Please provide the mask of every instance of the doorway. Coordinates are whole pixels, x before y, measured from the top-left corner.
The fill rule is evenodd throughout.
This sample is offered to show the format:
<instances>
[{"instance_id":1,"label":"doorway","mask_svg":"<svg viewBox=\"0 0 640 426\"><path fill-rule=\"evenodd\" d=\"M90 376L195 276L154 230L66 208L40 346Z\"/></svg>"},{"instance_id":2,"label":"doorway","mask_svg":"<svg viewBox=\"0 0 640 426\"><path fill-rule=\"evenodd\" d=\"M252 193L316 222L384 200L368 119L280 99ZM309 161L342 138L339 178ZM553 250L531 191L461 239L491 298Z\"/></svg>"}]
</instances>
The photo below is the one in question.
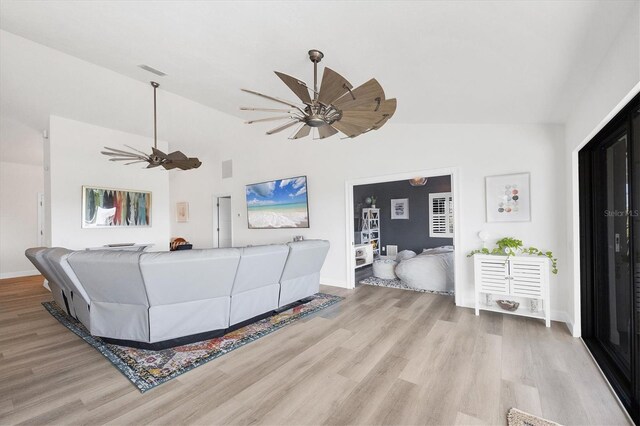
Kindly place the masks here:
<instances>
[{"instance_id":1,"label":"doorway","mask_svg":"<svg viewBox=\"0 0 640 426\"><path fill-rule=\"evenodd\" d=\"M216 227L218 246L220 248L225 248L232 247L232 224L231 201L231 196L224 196L222 197L217 197L216 205L217 209L217 223Z\"/></svg>"},{"instance_id":2,"label":"doorway","mask_svg":"<svg viewBox=\"0 0 640 426\"><path fill-rule=\"evenodd\" d=\"M635 421L640 420L640 298L640 95L637 96L579 152L580 188L581 288L583 338L605 375Z\"/></svg>"},{"instance_id":3,"label":"doorway","mask_svg":"<svg viewBox=\"0 0 640 426\"><path fill-rule=\"evenodd\" d=\"M356 248L356 235L362 231L362 224L356 225L355 210L358 202L363 201L354 199L354 188L363 185L399 181L404 181L409 185L409 180L419 177L428 179L440 176L450 176L450 194L449 203L452 208L450 217L452 225L460 223L458 210L452 207L458 204L458 170L454 168L439 169L423 170L349 180L345 183L346 197L346 244L347 266L346 276L347 288L354 289L357 281L355 272L359 262L356 257L366 257L370 255ZM458 299L460 293L456 287L456 278L461 276L460 267L464 260L464 254L454 248L459 246L460 229L456 229L452 236L454 250L453 257L453 285L456 305L460 303ZM382 248L395 251L394 244L390 243L388 249L386 243L380 241L377 245L379 253L383 253ZM402 216L402 209L396 210L397 201L394 208L394 216ZM429 226L425 226L424 233L429 236ZM390 209L392 204L389 200L389 206L384 207ZM397 247L400 252L402 247ZM411 203L407 206L411 209ZM385 230L381 230L382 235ZM408 216L411 217L411 211Z\"/></svg>"}]
</instances>

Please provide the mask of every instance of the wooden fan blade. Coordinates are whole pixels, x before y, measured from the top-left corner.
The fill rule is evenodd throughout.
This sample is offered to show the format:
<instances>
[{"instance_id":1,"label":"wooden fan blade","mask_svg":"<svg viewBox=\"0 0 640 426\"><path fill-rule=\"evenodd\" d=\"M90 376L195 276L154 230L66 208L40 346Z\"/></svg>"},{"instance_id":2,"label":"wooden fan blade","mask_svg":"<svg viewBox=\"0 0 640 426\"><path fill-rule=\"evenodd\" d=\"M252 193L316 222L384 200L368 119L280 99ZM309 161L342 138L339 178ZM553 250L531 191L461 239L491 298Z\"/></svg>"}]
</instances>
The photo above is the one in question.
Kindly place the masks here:
<instances>
[{"instance_id":1,"label":"wooden fan blade","mask_svg":"<svg viewBox=\"0 0 640 426\"><path fill-rule=\"evenodd\" d=\"M262 93L257 92L246 89L240 89L243 91L252 94L280 103L297 109L300 110L298 106L293 103L274 97L262 94Z\"/></svg>"},{"instance_id":2,"label":"wooden fan blade","mask_svg":"<svg viewBox=\"0 0 640 426\"><path fill-rule=\"evenodd\" d=\"M325 67L318 96L318 101L326 105L328 105L332 103L348 92L353 86L342 76L329 68Z\"/></svg>"},{"instance_id":3,"label":"wooden fan blade","mask_svg":"<svg viewBox=\"0 0 640 426\"><path fill-rule=\"evenodd\" d=\"M141 154L147 156L148 154L144 152L132 147L128 145L124 145L127 147L132 150Z\"/></svg>"},{"instance_id":4,"label":"wooden fan blade","mask_svg":"<svg viewBox=\"0 0 640 426\"><path fill-rule=\"evenodd\" d=\"M251 124L261 122L274 121L288 119L293 119L294 117L290 115L286 116L282 116L274 117L259 119L244 122L247 124Z\"/></svg>"},{"instance_id":5,"label":"wooden fan blade","mask_svg":"<svg viewBox=\"0 0 640 426\"><path fill-rule=\"evenodd\" d=\"M126 155L135 155L137 156L138 154L118 149L106 147L103 147L108 150L110 151L108 152L104 151L100 151L104 154L107 155L119 154ZM140 153L146 156L148 154L144 153Z\"/></svg>"},{"instance_id":6,"label":"wooden fan blade","mask_svg":"<svg viewBox=\"0 0 640 426\"><path fill-rule=\"evenodd\" d=\"M135 160L144 161L148 161L145 157L144 159L141 157L131 157L127 158L110 158L109 161L130 161Z\"/></svg>"},{"instance_id":7,"label":"wooden fan blade","mask_svg":"<svg viewBox=\"0 0 640 426\"><path fill-rule=\"evenodd\" d=\"M333 127L346 135L347 137L352 138L357 136L365 132L369 128L358 126L353 124L347 123L340 121L332 123L332 127Z\"/></svg>"},{"instance_id":8,"label":"wooden fan blade","mask_svg":"<svg viewBox=\"0 0 640 426\"><path fill-rule=\"evenodd\" d=\"M305 137L309 135L311 130L311 127L305 124L289 139L297 139Z\"/></svg>"},{"instance_id":9,"label":"wooden fan blade","mask_svg":"<svg viewBox=\"0 0 640 426\"><path fill-rule=\"evenodd\" d=\"M307 104L311 104L311 100L308 89L306 84L300 80L294 77L275 71L274 71L277 76L290 88L303 103Z\"/></svg>"},{"instance_id":10,"label":"wooden fan blade","mask_svg":"<svg viewBox=\"0 0 640 426\"><path fill-rule=\"evenodd\" d=\"M377 108L379 104L385 100L385 96L384 91L376 79L371 79L351 92L344 95L333 103L334 106L341 110L350 110L365 107L369 104L372 106L370 110Z\"/></svg>"},{"instance_id":11,"label":"wooden fan blade","mask_svg":"<svg viewBox=\"0 0 640 426\"><path fill-rule=\"evenodd\" d=\"M339 122L353 125L367 129L373 127L377 123L384 119L385 117L382 113L373 111L343 111L342 116Z\"/></svg>"},{"instance_id":12,"label":"wooden fan blade","mask_svg":"<svg viewBox=\"0 0 640 426\"><path fill-rule=\"evenodd\" d=\"M285 109L267 108L244 107L243 107L240 107L240 110L247 111L268 112L276 112L293 113L294 111L289 109Z\"/></svg>"},{"instance_id":13,"label":"wooden fan blade","mask_svg":"<svg viewBox=\"0 0 640 426\"><path fill-rule=\"evenodd\" d=\"M318 127L319 138L322 139L329 137L339 132L337 130L330 125L325 125L323 126Z\"/></svg>"},{"instance_id":14,"label":"wooden fan blade","mask_svg":"<svg viewBox=\"0 0 640 426\"><path fill-rule=\"evenodd\" d=\"M267 135L269 135L280 132L281 131L293 126L294 125L299 123L299 121L298 120L294 120L294 121L278 127L266 132Z\"/></svg>"},{"instance_id":15,"label":"wooden fan blade","mask_svg":"<svg viewBox=\"0 0 640 426\"><path fill-rule=\"evenodd\" d=\"M153 155L162 159L166 159L167 158L167 154L157 149L152 147L152 153Z\"/></svg>"},{"instance_id":16,"label":"wooden fan blade","mask_svg":"<svg viewBox=\"0 0 640 426\"><path fill-rule=\"evenodd\" d=\"M140 158L141 156L137 154L132 153L128 153L112 152L101 151L102 154L105 155L113 157L121 157L136 158Z\"/></svg>"},{"instance_id":17,"label":"wooden fan blade","mask_svg":"<svg viewBox=\"0 0 640 426\"><path fill-rule=\"evenodd\" d=\"M187 160L188 158L187 156L180 151L175 151L167 155L167 158L172 161Z\"/></svg>"}]
</instances>

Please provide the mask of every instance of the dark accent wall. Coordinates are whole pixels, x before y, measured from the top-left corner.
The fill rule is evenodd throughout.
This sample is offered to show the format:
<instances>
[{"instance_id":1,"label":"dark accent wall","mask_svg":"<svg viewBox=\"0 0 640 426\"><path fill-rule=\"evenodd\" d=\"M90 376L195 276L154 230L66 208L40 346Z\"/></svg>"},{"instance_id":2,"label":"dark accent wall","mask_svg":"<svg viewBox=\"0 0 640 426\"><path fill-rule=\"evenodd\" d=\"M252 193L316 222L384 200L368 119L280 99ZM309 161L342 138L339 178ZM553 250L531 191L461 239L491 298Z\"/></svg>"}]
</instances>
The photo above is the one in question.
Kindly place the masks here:
<instances>
[{"instance_id":1,"label":"dark accent wall","mask_svg":"<svg viewBox=\"0 0 640 426\"><path fill-rule=\"evenodd\" d=\"M426 185L419 187L414 187L410 185L408 180L354 186L354 215L356 235L355 243L360 243L361 216L362 208L367 206L364 199L374 194L377 198L375 207L380 209L381 223L381 248L389 244L398 246L399 251L408 249L420 253L422 249L447 245L453 245L453 238L429 238L429 193L451 192L451 181L450 176L429 177ZM391 199L402 199L409 198L409 220L391 219Z\"/></svg>"}]
</instances>

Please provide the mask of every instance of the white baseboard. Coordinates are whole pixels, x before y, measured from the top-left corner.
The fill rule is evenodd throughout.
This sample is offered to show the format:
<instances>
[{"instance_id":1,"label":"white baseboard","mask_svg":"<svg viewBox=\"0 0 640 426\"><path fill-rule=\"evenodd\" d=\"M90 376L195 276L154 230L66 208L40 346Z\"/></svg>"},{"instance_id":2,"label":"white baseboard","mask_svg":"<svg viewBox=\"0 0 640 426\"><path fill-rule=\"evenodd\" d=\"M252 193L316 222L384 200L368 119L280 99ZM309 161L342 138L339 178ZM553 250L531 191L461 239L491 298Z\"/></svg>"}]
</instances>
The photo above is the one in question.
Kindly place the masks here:
<instances>
[{"instance_id":1,"label":"white baseboard","mask_svg":"<svg viewBox=\"0 0 640 426\"><path fill-rule=\"evenodd\" d=\"M348 288L346 282L340 280L336 280L334 279L321 277L320 280L320 284L330 286L344 288Z\"/></svg>"},{"instance_id":2,"label":"white baseboard","mask_svg":"<svg viewBox=\"0 0 640 426\"><path fill-rule=\"evenodd\" d=\"M16 278L21 277L29 276L40 275L40 272L34 269L35 270L19 271L3 273L0 273L0 279Z\"/></svg>"}]
</instances>

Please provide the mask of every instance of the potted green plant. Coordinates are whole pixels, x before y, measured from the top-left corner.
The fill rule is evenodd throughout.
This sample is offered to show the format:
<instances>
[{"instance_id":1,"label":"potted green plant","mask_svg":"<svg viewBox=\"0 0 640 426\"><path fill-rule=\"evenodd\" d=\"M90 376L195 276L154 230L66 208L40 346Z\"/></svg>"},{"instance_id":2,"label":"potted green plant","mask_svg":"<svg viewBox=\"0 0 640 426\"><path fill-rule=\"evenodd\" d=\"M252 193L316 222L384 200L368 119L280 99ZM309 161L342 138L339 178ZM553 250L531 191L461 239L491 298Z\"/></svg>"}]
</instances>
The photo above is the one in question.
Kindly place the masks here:
<instances>
[{"instance_id":1,"label":"potted green plant","mask_svg":"<svg viewBox=\"0 0 640 426\"><path fill-rule=\"evenodd\" d=\"M532 246L524 247L523 242L515 238L509 237L504 237L496 242L496 247L492 249L484 248L471 251L468 255L469 258L476 254L499 255L506 255L507 257L514 256L521 254L536 256L545 256L549 258L551 262L551 271L554 275L558 273L557 262L557 257L556 259L551 251L544 251Z\"/></svg>"}]
</instances>

